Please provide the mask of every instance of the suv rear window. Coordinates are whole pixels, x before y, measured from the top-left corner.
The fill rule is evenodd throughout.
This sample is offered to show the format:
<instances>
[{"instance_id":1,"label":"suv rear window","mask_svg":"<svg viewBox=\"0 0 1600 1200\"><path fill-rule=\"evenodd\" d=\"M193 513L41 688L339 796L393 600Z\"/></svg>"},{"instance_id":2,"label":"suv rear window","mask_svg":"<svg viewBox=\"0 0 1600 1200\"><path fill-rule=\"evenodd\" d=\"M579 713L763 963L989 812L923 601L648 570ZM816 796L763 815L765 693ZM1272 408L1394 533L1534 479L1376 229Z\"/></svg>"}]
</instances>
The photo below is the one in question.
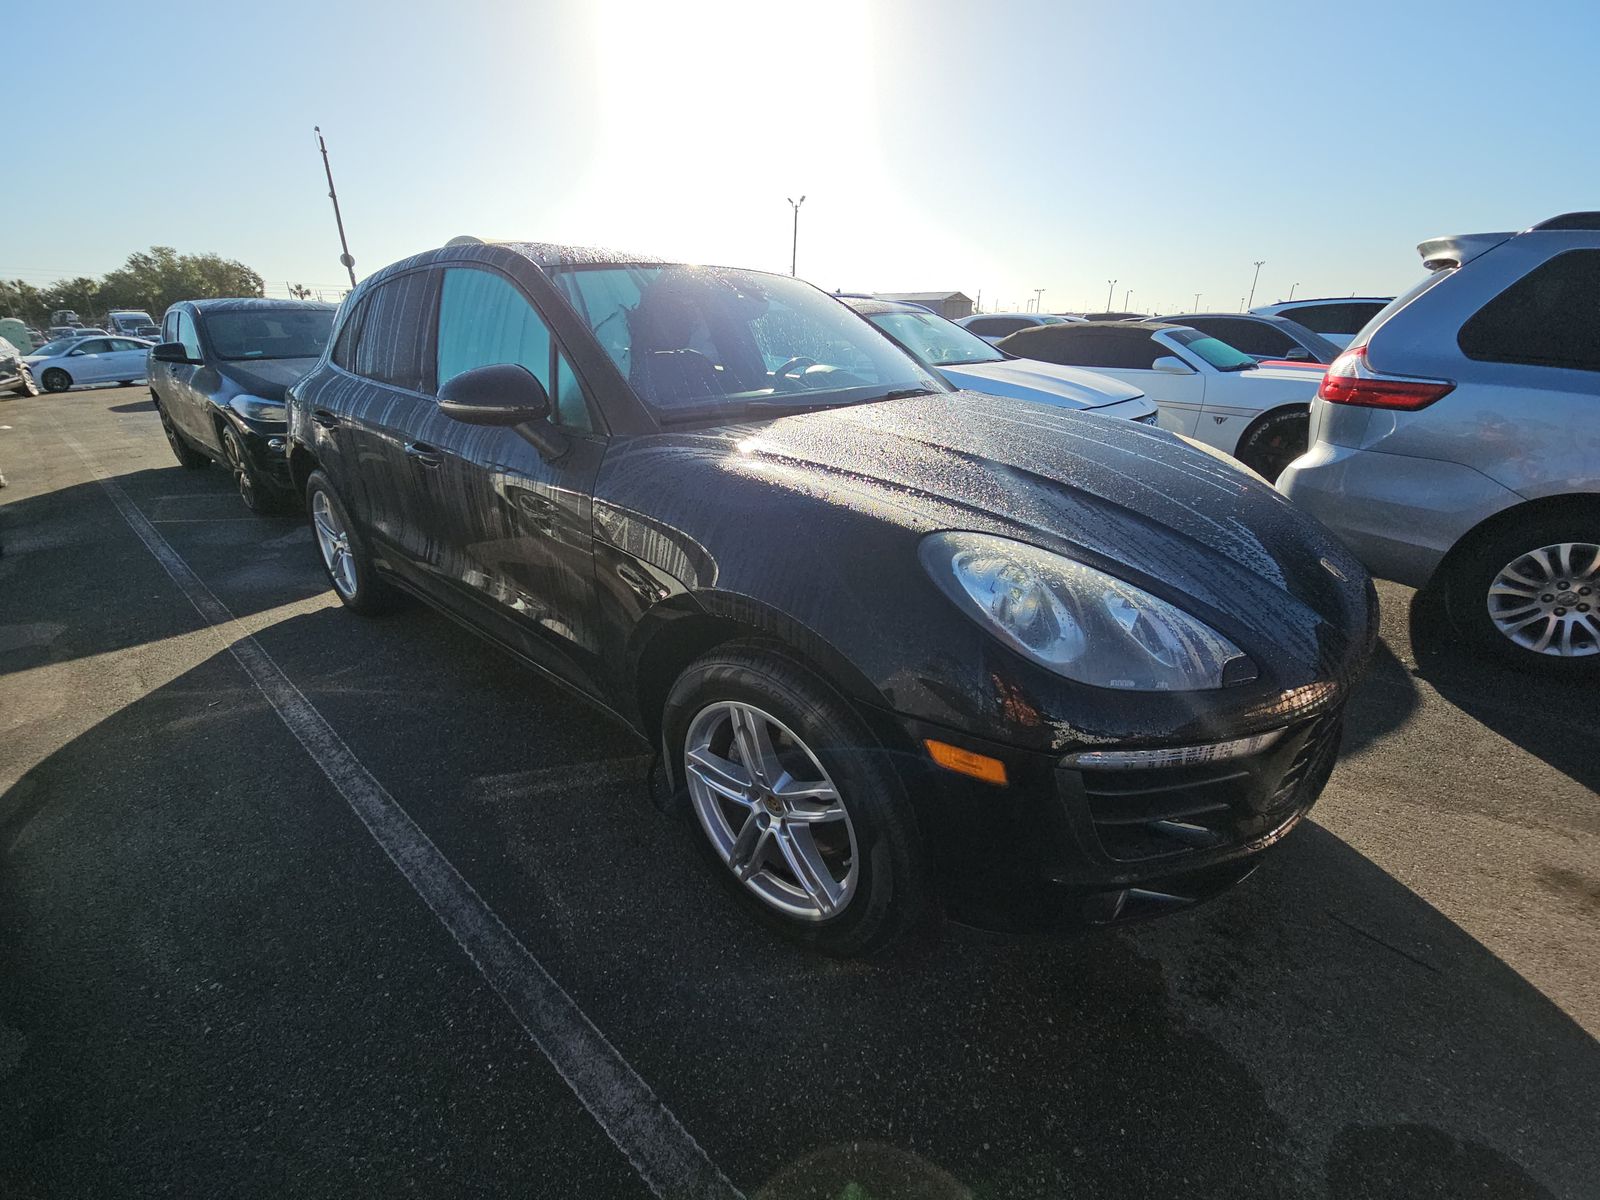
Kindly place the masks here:
<instances>
[{"instance_id":1,"label":"suv rear window","mask_svg":"<svg viewBox=\"0 0 1600 1200\"><path fill-rule=\"evenodd\" d=\"M1488 302L1461 326L1457 343L1468 358L1480 361L1514 363L1600 372L1600 249L1569 250L1548 260Z\"/></svg>"},{"instance_id":2,"label":"suv rear window","mask_svg":"<svg viewBox=\"0 0 1600 1200\"><path fill-rule=\"evenodd\" d=\"M1343 302L1286 309L1280 314L1320 334L1348 335L1358 332L1368 321L1386 306L1381 302L1368 301L1364 302Z\"/></svg>"}]
</instances>

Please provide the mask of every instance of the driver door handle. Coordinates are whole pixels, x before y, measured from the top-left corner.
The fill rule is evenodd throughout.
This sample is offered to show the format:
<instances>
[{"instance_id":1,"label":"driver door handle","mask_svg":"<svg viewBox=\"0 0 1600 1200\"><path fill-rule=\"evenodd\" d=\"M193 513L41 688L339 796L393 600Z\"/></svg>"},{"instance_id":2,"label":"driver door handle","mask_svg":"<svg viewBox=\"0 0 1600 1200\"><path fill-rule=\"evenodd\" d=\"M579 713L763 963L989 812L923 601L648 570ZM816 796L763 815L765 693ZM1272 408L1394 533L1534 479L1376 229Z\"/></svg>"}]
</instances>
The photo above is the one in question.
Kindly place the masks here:
<instances>
[{"instance_id":1,"label":"driver door handle","mask_svg":"<svg viewBox=\"0 0 1600 1200\"><path fill-rule=\"evenodd\" d=\"M340 418L328 410L321 408L313 410L312 419L315 423L323 428L330 429L340 425Z\"/></svg>"},{"instance_id":2,"label":"driver door handle","mask_svg":"<svg viewBox=\"0 0 1600 1200\"><path fill-rule=\"evenodd\" d=\"M442 451L426 443L418 442L406 442L404 448L406 455L421 466L428 468L436 468L442 463Z\"/></svg>"}]
</instances>

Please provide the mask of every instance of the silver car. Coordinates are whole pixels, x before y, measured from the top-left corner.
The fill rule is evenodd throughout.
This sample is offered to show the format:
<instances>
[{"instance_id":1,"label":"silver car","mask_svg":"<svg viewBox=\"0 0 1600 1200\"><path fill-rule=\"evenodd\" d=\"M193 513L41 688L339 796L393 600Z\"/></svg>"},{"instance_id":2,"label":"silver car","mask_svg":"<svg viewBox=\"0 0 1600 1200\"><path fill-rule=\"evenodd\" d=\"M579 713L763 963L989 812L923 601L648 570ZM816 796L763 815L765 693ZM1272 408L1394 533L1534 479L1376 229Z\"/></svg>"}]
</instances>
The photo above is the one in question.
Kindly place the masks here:
<instances>
[{"instance_id":1,"label":"silver car","mask_svg":"<svg viewBox=\"0 0 1600 1200\"><path fill-rule=\"evenodd\" d=\"M1332 527L1375 574L1420 588L1439 585L1453 624L1475 647L1549 672L1600 673L1600 335L1600 211L1554 217L1519 234L1496 233L1432 239L1418 246L1430 275L1377 314L1330 367L1311 410L1310 448L1279 478L1280 491Z\"/></svg>"}]
</instances>

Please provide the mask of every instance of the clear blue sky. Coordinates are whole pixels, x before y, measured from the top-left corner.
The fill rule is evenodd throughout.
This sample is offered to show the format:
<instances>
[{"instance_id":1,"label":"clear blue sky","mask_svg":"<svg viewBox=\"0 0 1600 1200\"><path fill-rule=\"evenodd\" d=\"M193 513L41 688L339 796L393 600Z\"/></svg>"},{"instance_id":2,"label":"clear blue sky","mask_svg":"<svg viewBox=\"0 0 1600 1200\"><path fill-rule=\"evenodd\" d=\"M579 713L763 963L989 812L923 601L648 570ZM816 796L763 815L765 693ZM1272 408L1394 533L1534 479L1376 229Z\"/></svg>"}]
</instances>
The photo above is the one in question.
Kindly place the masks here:
<instances>
[{"instance_id":1,"label":"clear blue sky","mask_svg":"<svg viewBox=\"0 0 1600 1200\"><path fill-rule=\"evenodd\" d=\"M791 211L784 197L801 195L800 274L825 287L867 290L960 289L1013 308L1042 286L1046 310L1101 306L1112 276L1135 308L1236 307L1264 258L1257 303L1297 294L1392 293L1420 275L1414 243L1439 233L1522 227L1561 210L1600 207L1594 116L1600 109L1600 4L1114 2L1069 0L1001 5L965 0L716 0L646 3L573 0L104 4L77 0L69 16L7 17L4 98L15 174L0 208L0 276L42 283L65 274L100 274L151 243L242 259L280 291L287 280L336 287L343 275L311 126L327 133L359 273L460 234L608 243L690 260L787 270Z\"/></svg>"}]
</instances>

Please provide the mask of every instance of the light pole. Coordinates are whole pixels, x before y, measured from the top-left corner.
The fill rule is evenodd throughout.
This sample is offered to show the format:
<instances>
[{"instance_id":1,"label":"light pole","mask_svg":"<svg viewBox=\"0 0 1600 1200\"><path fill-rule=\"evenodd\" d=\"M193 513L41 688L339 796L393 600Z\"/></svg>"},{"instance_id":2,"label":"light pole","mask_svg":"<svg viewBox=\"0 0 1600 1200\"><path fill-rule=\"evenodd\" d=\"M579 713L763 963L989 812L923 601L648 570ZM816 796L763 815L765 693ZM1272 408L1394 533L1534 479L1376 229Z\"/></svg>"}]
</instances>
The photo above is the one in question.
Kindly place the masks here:
<instances>
[{"instance_id":1,"label":"light pole","mask_svg":"<svg viewBox=\"0 0 1600 1200\"><path fill-rule=\"evenodd\" d=\"M1260 269L1264 264L1265 260L1254 261L1255 272L1249 294L1249 297L1244 307L1247 308L1253 303L1253 296L1259 276Z\"/></svg>"},{"instance_id":2,"label":"light pole","mask_svg":"<svg viewBox=\"0 0 1600 1200\"><path fill-rule=\"evenodd\" d=\"M1106 311L1111 311L1111 305L1113 298L1115 285L1118 282L1115 278L1108 281L1108 294L1106 304Z\"/></svg>"},{"instance_id":3,"label":"light pole","mask_svg":"<svg viewBox=\"0 0 1600 1200\"><path fill-rule=\"evenodd\" d=\"M1288 299L1292 301L1294 297L1294 293L1298 286L1298 282L1295 282L1291 287Z\"/></svg>"},{"instance_id":4,"label":"light pole","mask_svg":"<svg viewBox=\"0 0 1600 1200\"><path fill-rule=\"evenodd\" d=\"M353 268L354 259L349 250L338 199L332 176L327 147L319 126L314 127L325 168L325 173L329 189L328 195L333 205L341 247L340 262L348 271L352 289L356 286L356 279Z\"/></svg>"},{"instance_id":5,"label":"light pole","mask_svg":"<svg viewBox=\"0 0 1600 1200\"><path fill-rule=\"evenodd\" d=\"M1034 311L1037 312L1041 311L1042 295L1044 288L1035 288Z\"/></svg>"},{"instance_id":6,"label":"light pole","mask_svg":"<svg viewBox=\"0 0 1600 1200\"><path fill-rule=\"evenodd\" d=\"M792 207L793 213L793 225L791 267L791 277L796 276L797 259L798 213L806 197L803 193L797 202L792 198L787 198Z\"/></svg>"},{"instance_id":7,"label":"light pole","mask_svg":"<svg viewBox=\"0 0 1600 1200\"><path fill-rule=\"evenodd\" d=\"M1123 311L1129 311L1129 303L1133 289L1130 288L1125 290L1124 307Z\"/></svg>"},{"instance_id":8,"label":"light pole","mask_svg":"<svg viewBox=\"0 0 1600 1200\"><path fill-rule=\"evenodd\" d=\"M1194 293L1194 311L1199 313L1200 304L1200 300L1202 293Z\"/></svg>"}]
</instances>

